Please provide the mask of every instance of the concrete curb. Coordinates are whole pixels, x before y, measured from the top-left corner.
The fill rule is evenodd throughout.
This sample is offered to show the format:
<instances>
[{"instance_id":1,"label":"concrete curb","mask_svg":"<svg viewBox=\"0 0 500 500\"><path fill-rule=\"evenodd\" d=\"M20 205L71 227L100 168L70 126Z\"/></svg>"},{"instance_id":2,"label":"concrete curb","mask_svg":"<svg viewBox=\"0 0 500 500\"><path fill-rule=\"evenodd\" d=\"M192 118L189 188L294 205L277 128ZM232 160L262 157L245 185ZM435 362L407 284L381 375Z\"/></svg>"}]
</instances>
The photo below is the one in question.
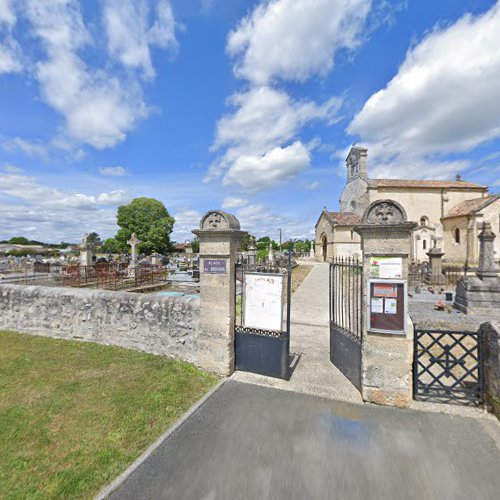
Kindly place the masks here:
<instances>
[{"instance_id":1,"label":"concrete curb","mask_svg":"<svg viewBox=\"0 0 500 500\"><path fill-rule=\"evenodd\" d=\"M149 447L121 474L95 496L95 500L103 500L107 498L125 482L133 472L137 469L153 454L155 450L186 422L219 388L228 380L227 378L222 380L203 397L196 403L163 434Z\"/></svg>"}]
</instances>

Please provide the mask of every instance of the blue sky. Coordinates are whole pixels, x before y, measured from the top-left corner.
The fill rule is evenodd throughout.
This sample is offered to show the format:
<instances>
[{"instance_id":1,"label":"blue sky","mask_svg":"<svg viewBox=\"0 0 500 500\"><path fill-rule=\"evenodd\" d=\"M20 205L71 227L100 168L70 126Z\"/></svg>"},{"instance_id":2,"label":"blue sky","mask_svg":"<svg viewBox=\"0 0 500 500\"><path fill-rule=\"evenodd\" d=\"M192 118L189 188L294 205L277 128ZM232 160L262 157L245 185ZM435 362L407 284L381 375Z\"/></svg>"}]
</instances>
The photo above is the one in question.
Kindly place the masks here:
<instances>
[{"instance_id":1,"label":"blue sky","mask_svg":"<svg viewBox=\"0 0 500 500\"><path fill-rule=\"evenodd\" d=\"M140 195L162 200L177 221L172 238L183 242L207 209L222 208L238 216L245 231L277 237L281 227L285 237L310 237L322 207L335 211L345 182L344 159L352 142L368 146L369 173L373 177L416 178L454 178L458 172L465 179L489 185L492 192L498 192L500 168L500 9L496 1L476 0L405 1L367 0L85 0L0 0L0 240L19 234L46 241L78 241L83 233L96 230L104 237L114 236L116 207Z\"/></svg>"}]
</instances>

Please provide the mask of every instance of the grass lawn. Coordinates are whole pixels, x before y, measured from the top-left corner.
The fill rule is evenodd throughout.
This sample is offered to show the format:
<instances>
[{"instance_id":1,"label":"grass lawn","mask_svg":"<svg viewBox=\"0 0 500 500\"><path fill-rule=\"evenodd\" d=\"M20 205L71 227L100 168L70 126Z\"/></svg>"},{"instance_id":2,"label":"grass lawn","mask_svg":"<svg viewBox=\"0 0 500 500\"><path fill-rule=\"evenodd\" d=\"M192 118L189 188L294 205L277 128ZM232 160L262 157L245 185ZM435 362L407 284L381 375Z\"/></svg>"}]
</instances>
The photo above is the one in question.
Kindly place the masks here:
<instances>
[{"instance_id":1,"label":"grass lawn","mask_svg":"<svg viewBox=\"0 0 500 500\"><path fill-rule=\"evenodd\" d=\"M218 381L214 376L204 373L188 363L114 347L24 335L8 332L0 332L0 498L90 498L120 473Z\"/></svg>"}]
</instances>

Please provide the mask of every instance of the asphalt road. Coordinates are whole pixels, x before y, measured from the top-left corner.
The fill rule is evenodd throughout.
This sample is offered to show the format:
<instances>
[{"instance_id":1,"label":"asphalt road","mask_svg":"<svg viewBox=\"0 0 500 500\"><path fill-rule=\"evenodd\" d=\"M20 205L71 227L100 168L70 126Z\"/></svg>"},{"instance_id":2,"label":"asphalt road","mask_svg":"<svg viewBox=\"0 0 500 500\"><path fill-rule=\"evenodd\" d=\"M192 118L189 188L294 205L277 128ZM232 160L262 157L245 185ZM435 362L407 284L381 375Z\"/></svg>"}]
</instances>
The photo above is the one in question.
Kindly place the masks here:
<instances>
[{"instance_id":1,"label":"asphalt road","mask_svg":"<svg viewBox=\"0 0 500 500\"><path fill-rule=\"evenodd\" d=\"M112 494L112 499L201 499L205 500L246 499L417 499L421 500L498 499L500 490L500 454L493 437L499 428L495 422L446 415L338 402L317 397L229 381L216 392L135 471L121 487Z\"/></svg>"}]
</instances>

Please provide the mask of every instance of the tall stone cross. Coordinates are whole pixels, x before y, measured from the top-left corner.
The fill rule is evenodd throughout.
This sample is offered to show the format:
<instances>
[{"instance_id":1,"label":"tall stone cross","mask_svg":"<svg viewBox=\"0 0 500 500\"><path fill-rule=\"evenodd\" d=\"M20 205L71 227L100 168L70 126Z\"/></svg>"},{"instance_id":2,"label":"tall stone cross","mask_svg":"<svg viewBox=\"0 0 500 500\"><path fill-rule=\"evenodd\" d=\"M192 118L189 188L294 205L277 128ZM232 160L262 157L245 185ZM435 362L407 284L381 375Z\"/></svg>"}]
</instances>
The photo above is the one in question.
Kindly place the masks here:
<instances>
[{"instance_id":1,"label":"tall stone cross","mask_svg":"<svg viewBox=\"0 0 500 500\"><path fill-rule=\"evenodd\" d=\"M127 242L127 244L131 246L132 252L132 257L131 261L134 265L135 264L137 259L137 253L136 249L137 245L141 243L142 241L138 239L135 233L133 233L131 237Z\"/></svg>"}]
</instances>

